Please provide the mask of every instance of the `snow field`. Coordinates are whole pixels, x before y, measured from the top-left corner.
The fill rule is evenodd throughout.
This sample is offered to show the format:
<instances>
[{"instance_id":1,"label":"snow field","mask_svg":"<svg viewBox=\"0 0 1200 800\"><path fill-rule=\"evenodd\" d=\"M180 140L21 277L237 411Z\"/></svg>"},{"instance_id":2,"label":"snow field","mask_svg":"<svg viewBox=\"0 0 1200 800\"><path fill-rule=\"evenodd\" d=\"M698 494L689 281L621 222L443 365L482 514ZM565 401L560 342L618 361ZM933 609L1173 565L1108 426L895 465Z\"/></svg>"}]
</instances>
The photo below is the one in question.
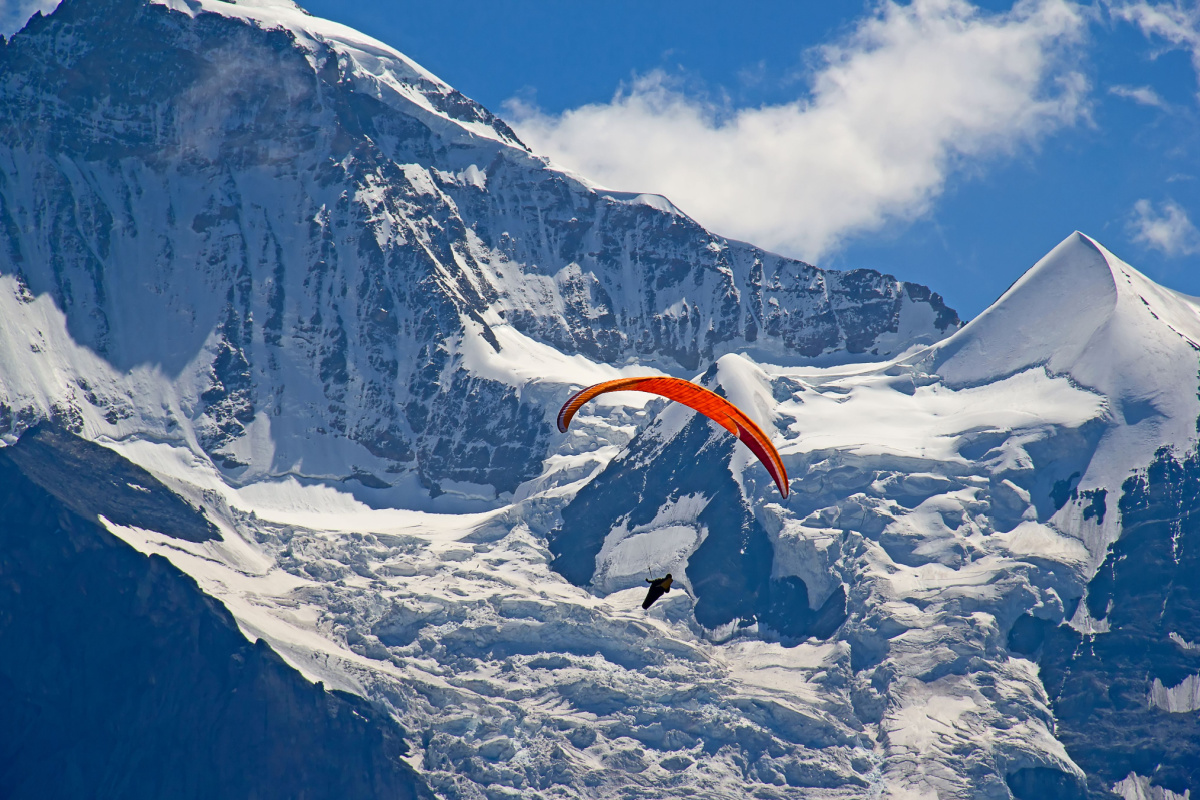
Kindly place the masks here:
<instances>
[{"instance_id":1,"label":"snow field","mask_svg":"<svg viewBox=\"0 0 1200 800\"><path fill-rule=\"evenodd\" d=\"M666 602L658 614L642 614L637 591L622 591L603 599L566 584L547 567L545 550L521 524L497 541L478 543L473 536L490 517L373 510L343 496L338 503L324 487L303 487L293 480L225 490L215 483L189 492L196 500L216 491L224 504L223 541L196 546L147 531L113 527L113 531L143 551L164 555L226 604L249 637L263 636L307 677L387 703L411 734L423 768L448 796L473 796L489 784L536 796L605 796L630 782L648 787L682 781L705 796L732 797L740 791L741 770L721 748L739 745L750 730L770 740L825 738L852 741L854 735L820 708L821 689L806 686L810 677L828 668L829 645L788 649L765 643L743 643L731 654L709 644ZM138 445L143 461L163 465L178 458L163 445ZM827 775L829 765L812 763L803 769ZM803 767L784 758L776 771ZM561 783L547 782L559 763ZM572 790L570 777L584 780Z\"/></svg>"}]
</instances>

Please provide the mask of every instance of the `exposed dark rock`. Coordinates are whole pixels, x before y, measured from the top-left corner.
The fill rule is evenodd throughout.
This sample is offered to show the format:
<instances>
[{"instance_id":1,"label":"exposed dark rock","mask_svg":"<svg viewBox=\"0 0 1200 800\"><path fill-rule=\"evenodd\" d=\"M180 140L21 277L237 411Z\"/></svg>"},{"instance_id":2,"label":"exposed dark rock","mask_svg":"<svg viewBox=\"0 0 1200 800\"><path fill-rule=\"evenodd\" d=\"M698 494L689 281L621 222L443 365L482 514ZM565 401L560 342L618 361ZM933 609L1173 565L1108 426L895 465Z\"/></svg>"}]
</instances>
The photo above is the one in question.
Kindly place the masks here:
<instances>
[{"instance_id":1,"label":"exposed dark rock","mask_svg":"<svg viewBox=\"0 0 1200 800\"><path fill-rule=\"evenodd\" d=\"M114 451L85 440L49 423L43 423L24 434L16 445L0 449L0 463L13 465L29 480L84 518L95 521L100 514L117 525L142 527L176 538L196 542L220 538L219 530L201 512L175 494L146 470L130 462Z\"/></svg>"},{"instance_id":2,"label":"exposed dark rock","mask_svg":"<svg viewBox=\"0 0 1200 800\"><path fill-rule=\"evenodd\" d=\"M1037 662L1057 719L1057 733L1072 758L1088 774L1088 797L1111 798L1110 787L1133 773L1150 778L1153 784L1178 793L1200 791L1200 715L1194 710L1173 713L1150 702L1156 680L1161 687L1172 688L1200 672L1200 639L1200 458L1195 454L1180 460L1163 450L1145 474L1126 481L1119 505L1123 532L1088 588L1086 603L1092 616L1107 620L1109 632L1084 637L1066 625L1046 630ZM1029 652L1037 639L1032 623L1018 623L1009 638L1019 652Z\"/></svg>"},{"instance_id":3,"label":"exposed dark rock","mask_svg":"<svg viewBox=\"0 0 1200 800\"><path fill-rule=\"evenodd\" d=\"M768 585L766 603L759 603L762 607L759 618L769 629L788 639L803 639L809 636L826 639L832 636L847 618L847 597L844 587L839 585L818 610L812 610L809 605L808 588L802 580L794 575L770 581Z\"/></svg>"},{"instance_id":4,"label":"exposed dark rock","mask_svg":"<svg viewBox=\"0 0 1200 800\"><path fill-rule=\"evenodd\" d=\"M461 369L430 389L428 404L410 403L410 419L419 419L417 446L422 480L435 494L440 491L439 481L446 480L493 486L498 493L513 492L521 482L537 475L552 432L539 407L521 402L516 390L497 382L473 377Z\"/></svg>"},{"instance_id":5,"label":"exposed dark rock","mask_svg":"<svg viewBox=\"0 0 1200 800\"><path fill-rule=\"evenodd\" d=\"M1006 776L1006 782L1016 800L1084 800L1087 792L1076 777L1055 769L1043 767L1025 767Z\"/></svg>"},{"instance_id":6,"label":"exposed dark rock","mask_svg":"<svg viewBox=\"0 0 1200 800\"><path fill-rule=\"evenodd\" d=\"M141 555L26 475L46 476L27 455L0 458L0 653L0 796L14 800L81 797L172 798L254 797L259 798L428 798L432 795L402 757L406 747L395 723L362 700L309 683L262 641L247 642L229 612L161 557ZM44 444L46 433L39 432L33 443Z\"/></svg>"},{"instance_id":7,"label":"exposed dark rock","mask_svg":"<svg viewBox=\"0 0 1200 800\"><path fill-rule=\"evenodd\" d=\"M1032 656L1036 654L1043 644L1047 630L1054 626L1051 621L1037 618L1030 614L1025 614L1018 618L1010 630L1007 641L1010 650L1021 655Z\"/></svg>"}]
</instances>

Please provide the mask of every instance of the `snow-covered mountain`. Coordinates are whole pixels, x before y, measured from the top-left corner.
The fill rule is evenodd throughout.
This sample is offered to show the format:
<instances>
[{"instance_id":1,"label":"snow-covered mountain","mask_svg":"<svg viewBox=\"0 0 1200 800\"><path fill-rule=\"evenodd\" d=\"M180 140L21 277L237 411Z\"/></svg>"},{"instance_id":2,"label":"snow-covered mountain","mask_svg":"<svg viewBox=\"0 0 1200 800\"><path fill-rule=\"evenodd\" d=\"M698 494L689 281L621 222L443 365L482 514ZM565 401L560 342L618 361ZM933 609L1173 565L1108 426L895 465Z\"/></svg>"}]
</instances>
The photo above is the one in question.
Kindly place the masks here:
<instances>
[{"instance_id":1,"label":"snow-covered mountain","mask_svg":"<svg viewBox=\"0 0 1200 800\"><path fill-rule=\"evenodd\" d=\"M97 358L94 366L75 370L88 385L59 387L48 397L36 384L6 381L0 401L13 436L30 420L51 414L115 439L145 434L186 444L215 458L231 481L287 476L353 482L378 502L413 504L415 495L448 493L487 504L538 474L553 443L543 420L568 391L567 381L546 367L536 389L488 365L543 348L595 362L692 374L724 352L753 348L795 357L889 354L956 329L957 317L926 289L872 272L831 273L708 233L660 197L599 191L529 153L504 123L386 45L342 26L309 16L286 0L159 2L144 0L66 0L50 18L36 18L0 50L0 246L9 287L52 302L72 342Z\"/></svg>"},{"instance_id":2,"label":"snow-covered mountain","mask_svg":"<svg viewBox=\"0 0 1200 800\"><path fill-rule=\"evenodd\" d=\"M1086 237L1075 233L1035 266L984 314L941 343L908 358L881 364L834 368L778 367L727 354L706 375L773 428L792 481L792 495L783 502L763 469L702 420L666 411L568 504L548 538L555 568L574 583L609 592L638 585L647 568L685 575L695 594L694 619L723 637L756 630L788 644L841 627L831 640L846 647L818 682L822 704L872 730L884 788L898 797L933 790L940 797L1006 796L1006 786L1019 797L1049 796L1047 780L1069 795L1083 772L1056 738L1055 706L1027 657L1041 652L1021 637L1047 622L1090 637L1111 631L1107 604L1079 601L1116 540L1133 549L1130 498L1147 489L1135 479L1195 454L1200 304L1153 284ZM1149 637L1174 650L1170 634L1193 643L1200 631L1187 617L1194 601L1185 596L1172 613L1178 627ZM1167 513L1175 556L1186 550L1186 511ZM1138 705L1167 707L1151 666ZM1172 668L1172 687L1200 670L1194 651ZM1187 788L1200 776L1190 767L1156 779ZM1159 619L1131 620L1130 625L1154 629ZM1183 589L1189 578L1160 568ZM1059 670L1069 673L1073 656L1060 655ZM1199 754L1193 738L1187 749L1192 764ZM1102 792L1129 775L1112 775Z\"/></svg>"},{"instance_id":3,"label":"snow-covered mountain","mask_svg":"<svg viewBox=\"0 0 1200 800\"><path fill-rule=\"evenodd\" d=\"M122 552L112 579L49 595L43 646L75 612L129 619L151 647L165 647L157 596L166 560L306 678L368 700L358 707L313 700L228 637L175 664L182 671L249 663L287 719L304 709L339 748L359 748L378 793L431 790L441 797L974 798L1175 797L1200 788L1200 621L1195 548L1200 302L1158 287L1083 234L1072 234L975 321L963 326L932 291L869 271L829 272L705 232L662 197L602 190L528 152L504 123L386 45L278 0L69 0L0 46L0 428L7 508L0 608L13 608L30 575L71 575L73 552ZM555 432L553 413L574 387L606 378L658 372L693 378L725 393L776 439L793 483L786 501L747 450L702 418L643 395L607 395L585 406L566 435ZM22 730L43 732L33 708L71 709L28 663L0 662L0 692L18 698ZM681 587L643 613L644 577L669 570ZM32 627L0 612L0 642L20 642ZM0 737L0 789L14 757L27 743ZM172 614L199 615L204 604L173 587ZM53 554L23 545L26 528L46 541L72 534ZM289 769L264 751L263 770ZM154 722L139 708L120 718Z\"/></svg>"}]
</instances>

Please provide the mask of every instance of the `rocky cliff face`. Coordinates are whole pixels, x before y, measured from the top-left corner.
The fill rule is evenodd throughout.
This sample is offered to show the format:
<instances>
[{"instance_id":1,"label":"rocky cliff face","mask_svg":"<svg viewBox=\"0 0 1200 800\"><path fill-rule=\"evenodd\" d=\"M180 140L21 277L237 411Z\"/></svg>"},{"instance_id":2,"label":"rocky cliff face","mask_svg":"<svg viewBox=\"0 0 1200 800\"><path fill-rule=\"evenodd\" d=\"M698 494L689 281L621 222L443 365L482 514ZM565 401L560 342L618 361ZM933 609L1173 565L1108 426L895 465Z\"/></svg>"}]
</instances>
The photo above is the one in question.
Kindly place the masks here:
<instances>
[{"instance_id":1,"label":"rocky cliff face","mask_svg":"<svg viewBox=\"0 0 1200 800\"><path fill-rule=\"evenodd\" d=\"M395 51L356 32L310 17L287 3L158 3L145 0L67 0L51 17L35 19L0 50L0 272L16 279L23 292L53 298L73 339L120 373L151 369L169 382L179 401L168 435L196 443L236 481L285 474L343 480L382 490L414 478L435 495L450 488L484 497L508 493L537 473L550 445L543 404L529 402L519 387L471 372L461 355L468 339L499 351L496 328L511 329L559 351L609 363L651 362L666 370L693 374L723 352L751 346L790 357L885 354L953 332L958 319L927 289L872 272L831 273L708 233L661 198L598 191L531 155L502 122ZM160 409L139 407L123 392L61 392L49 398L6 389L0 400L13 434L36 417L85 418L121 437L144 430Z\"/></svg>"},{"instance_id":2,"label":"rocky cliff face","mask_svg":"<svg viewBox=\"0 0 1200 800\"><path fill-rule=\"evenodd\" d=\"M1200 644L1200 593L1195 513L1200 496L1200 464L1195 453L1179 458L1164 450L1144 474L1128 480L1120 495L1121 538L1113 545L1095 577L1088 584L1084 602L1090 615L1104 622L1102 634L1083 634L1069 627L1054 627L1033 618L1023 618L1010 635L1011 648L1037 661L1058 721L1058 734L1072 756L1088 775L1088 797L1105 798L1127 796L1139 787L1147 796L1184 797L1200 785Z\"/></svg>"},{"instance_id":3,"label":"rocky cliff face","mask_svg":"<svg viewBox=\"0 0 1200 800\"><path fill-rule=\"evenodd\" d=\"M53 479L63 459L95 476L116 465L133 474L139 469L108 450L45 427L0 452L0 646L6 655L0 666L0 794L7 798L127 797L430 798L428 787L404 761L403 730L358 697L327 692L286 665L265 641L247 642L227 610L161 557L141 555L105 530L96 518L105 498L77 494L69 501L57 497L64 483ZM169 517L154 513L166 505L188 506L160 485L129 492L147 496L128 513L171 534L188 535L194 525L185 514Z\"/></svg>"}]
</instances>

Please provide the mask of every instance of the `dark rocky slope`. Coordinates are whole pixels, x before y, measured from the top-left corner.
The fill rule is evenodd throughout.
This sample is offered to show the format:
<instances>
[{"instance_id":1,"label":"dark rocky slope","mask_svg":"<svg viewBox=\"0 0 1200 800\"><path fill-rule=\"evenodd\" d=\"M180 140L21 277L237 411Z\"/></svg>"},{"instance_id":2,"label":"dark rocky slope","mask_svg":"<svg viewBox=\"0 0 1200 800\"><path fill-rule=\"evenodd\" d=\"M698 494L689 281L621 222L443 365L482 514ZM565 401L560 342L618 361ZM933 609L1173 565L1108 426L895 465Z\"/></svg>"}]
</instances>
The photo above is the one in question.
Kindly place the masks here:
<instances>
[{"instance_id":1,"label":"dark rocky slope","mask_svg":"<svg viewBox=\"0 0 1200 800\"><path fill-rule=\"evenodd\" d=\"M38 485L38 475L56 455L43 440L0 450L0 699L0 796L13 800L57 798L362 798L419 798L432 796L402 757L406 747L395 724L360 699L310 684L262 641L247 641L226 609L161 557L142 555L108 533L96 522ZM113 466L110 458L91 467Z\"/></svg>"},{"instance_id":2,"label":"dark rocky slope","mask_svg":"<svg viewBox=\"0 0 1200 800\"><path fill-rule=\"evenodd\" d=\"M1091 616L1107 621L1110 631L1089 636L1025 616L1009 636L1011 649L1036 657L1057 721L1057 734L1073 759L1088 774L1087 797L1108 800L1119 797L1109 789L1132 773L1151 779L1151 785L1180 794L1200 792L1200 716L1194 708L1172 712L1152 702L1155 684L1171 689L1200 673L1200 506L1200 454L1180 460L1163 451L1145 474L1126 481L1121 500L1122 534L1088 588L1085 601ZM1084 797L1085 789L1065 783L1055 797Z\"/></svg>"}]
</instances>

